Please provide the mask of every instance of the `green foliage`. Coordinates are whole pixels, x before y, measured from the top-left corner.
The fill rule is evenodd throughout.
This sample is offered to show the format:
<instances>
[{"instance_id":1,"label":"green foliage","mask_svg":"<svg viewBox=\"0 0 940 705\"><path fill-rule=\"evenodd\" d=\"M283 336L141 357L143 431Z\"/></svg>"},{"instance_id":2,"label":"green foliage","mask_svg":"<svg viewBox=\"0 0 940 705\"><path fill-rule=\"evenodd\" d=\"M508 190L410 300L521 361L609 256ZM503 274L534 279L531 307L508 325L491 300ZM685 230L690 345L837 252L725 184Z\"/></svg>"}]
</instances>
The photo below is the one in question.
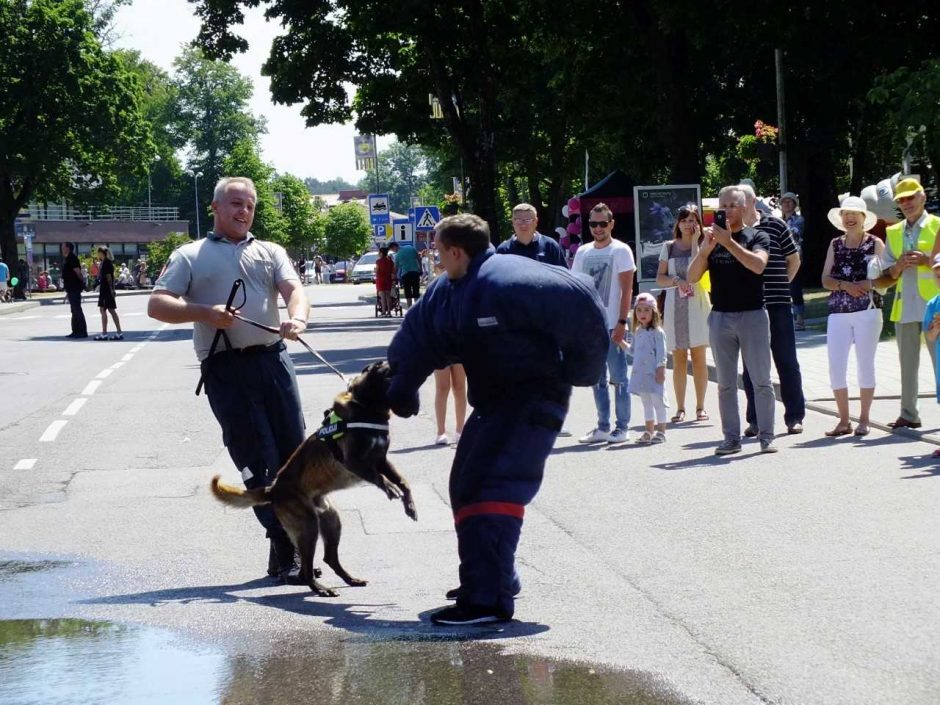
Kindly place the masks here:
<instances>
[{"instance_id":1,"label":"green foliage","mask_svg":"<svg viewBox=\"0 0 940 705\"><path fill-rule=\"evenodd\" d=\"M344 190L353 190L357 188L354 184L350 184L341 178L330 179L325 181L320 181L315 178L308 177L303 180L311 195L323 195L334 194Z\"/></svg>"},{"instance_id":2,"label":"green foliage","mask_svg":"<svg viewBox=\"0 0 940 705\"><path fill-rule=\"evenodd\" d=\"M244 141L256 142L259 135L266 131L263 120L253 116L247 108L253 90L251 80L239 74L235 67L223 62L209 60L199 49L187 48L174 62L176 73L174 80L176 95L174 106L176 117L173 128L189 149L190 154L186 166L190 172L201 171L208 187L212 188L220 177L227 175L222 164L233 152L237 144Z\"/></svg>"},{"instance_id":3,"label":"green foliage","mask_svg":"<svg viewBox=\"0 0 940 705\"><path fill-rule=\"evenodd\" d=\"M318 249L322 248L326 219L313 204L310 193L303 181L291 175L280 175L273 180L272 187L276 194L280 194L281 211L284 219L287 238L286 244L296 252L302 253L304 259L308 259L312 246Z\"/></svg>"},{"instance_id":4,"label":"green foliage","mask_svg":"<svg viewBox=\"0 0 940 705\"><path fill-rule=\"evenodd\" d=\"M272 183L274 169L261 160L253 141L244 139L235 144L223 163L223 173L227 176L247 177L253 180L257 193L257 198L252 233L255 237L276 242L284 245L288 244L288 239L285 220L279 208Z\"/></svg>"},{"instance_id":5,"label":"green foliage","mask_svg":"<svg viewBox=\"0 0 940 705\"><path fill-rule=\"evenodd\" d=\"M148 127L141 115L141 87L118 58L105 52L95 34L93 20L80 0L6 0L0 3L0 136L0 246L7 261L15 258L16 248L13 221L20 208L33 199L66 200L79 205L103 201L118 194L120 176L140 172L155 150Z\"/></svg>"},{"instance_id":6,"label":"green foliage","mask_svg":"<svg viewBox=\"0 0 940 705\"><path fill-rule=\"evenodd\" d=\"M341 259L357 256L369 249L372 242L372 236L373 232L363 209L358 205L351 203L334 206L329 212L326 219L324 248L322 253Z\"/></svg>"},{"instance_id":7,"label":"green foliage","mask_svg":"<svg viewBox=\"0 0 940 705\"><path fill-rule=\"evenodd\" d=\"M155 281L163 269L173 251L179 247L191 241L190 237L184 233L170 233L167 237L162 240L150 243L148 247L148 254L146 259L148 275Z\"/></svg>"}]
</instances>

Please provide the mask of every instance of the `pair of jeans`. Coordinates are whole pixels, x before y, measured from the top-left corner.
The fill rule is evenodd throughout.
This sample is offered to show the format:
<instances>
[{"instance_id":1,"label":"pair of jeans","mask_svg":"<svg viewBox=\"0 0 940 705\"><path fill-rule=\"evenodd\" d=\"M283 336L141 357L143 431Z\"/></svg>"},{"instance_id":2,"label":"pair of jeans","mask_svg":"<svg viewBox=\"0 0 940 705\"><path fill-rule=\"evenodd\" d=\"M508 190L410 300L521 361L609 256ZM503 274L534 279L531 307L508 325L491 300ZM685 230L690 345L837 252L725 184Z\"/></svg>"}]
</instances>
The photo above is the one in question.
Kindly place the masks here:
<instances>
[{"instance_id":1,"label":"pair of jeans","mask_svg":"<svg viewBox=\"0 0 940 705\"><path fill-rule=\"evenodd\" d=\"M631 403L629 389L629 382L628 363L625 349L610 341L609 346L606 366L598 382L593 386L593 390L597 414L597 429L608 433L611 429L610 418L610 397L608 389L608 383L614 387L615 410L615 429L624 431L628 429L631 413Z\"/></svg>"},{"instance_id":2,"label":"pair of jeans","mask_svg":"<svg viewBox=\"0 0 940 705\"><path fill-rule=\"evenodd\" d=\"M713 310L709 315L708 321L711 347L716 366L719 408L724 439L733 442L739 442L741 437L737 378L738 360L739 354L753 377L758 434L761 441L772 441L774 437L775 398L770 375L770 329L767 311L763 309L738 312L722 312Z\"/></svg>"},{"instance_id":3,"label":"pair of jeans","mask_svg":"<svg viewBox=\"0 0 940 705\"><path fill-rule=\"evenodd\" d=\"M770 329L770 345L773 362L779 378L781 398L784 405L784 422L788 427L803 422L805 415L805 399L802 387L802 376L796 352L794 327L790 306L786 304L771 304L766 306ZM745 361L743 377L744 390L747 398L746 419L749 425L757 425L757 420L754 401L754 389L748 370L747 362Z\"/></svg>"}]
</instances>

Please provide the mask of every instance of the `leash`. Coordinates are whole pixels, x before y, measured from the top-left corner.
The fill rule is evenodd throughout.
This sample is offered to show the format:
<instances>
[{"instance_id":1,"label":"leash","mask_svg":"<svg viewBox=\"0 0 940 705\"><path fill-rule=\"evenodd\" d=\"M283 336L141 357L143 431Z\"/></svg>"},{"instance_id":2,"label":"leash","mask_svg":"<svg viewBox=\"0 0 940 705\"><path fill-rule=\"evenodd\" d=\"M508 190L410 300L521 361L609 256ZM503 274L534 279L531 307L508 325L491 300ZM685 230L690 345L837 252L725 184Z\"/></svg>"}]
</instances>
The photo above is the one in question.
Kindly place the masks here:
<instances>
[{"instance_id":1,"label":"leash","mask_svg":"<svg viewBox=\"0 0 940 705\"><path fill-rule=\"evenodd\" d=\"M224 337L227 349L231 350L231 345L227 336L221 328L217 329L210 348L209 353L206 359L208 359L214 354L220 340ZM239 289L244 286L244 281L240 278L234 281L228 298L225 307L226 311L233 312L232 305ZM199 396L204 383L204 373L201 371L200 377L196 387L195 395Z\"/></svg>"},{"instance_id":2,"label":"leash","mask_svg":"<svg viewBox=\"0 0 940 705\"><path fill-rule=\"evenodd\" d=\"M327 367L339 376L348 387L349 381L345 375L338 369L330 363L318 352L298 336L297 341L302 344L305 348ZM238 313L234 313L234 317L243 322L263 330L276 334L280 334L279 328L268 326L245 317ZM389 428L385 426L386 432Z\"/></svg>"}]
</instances>

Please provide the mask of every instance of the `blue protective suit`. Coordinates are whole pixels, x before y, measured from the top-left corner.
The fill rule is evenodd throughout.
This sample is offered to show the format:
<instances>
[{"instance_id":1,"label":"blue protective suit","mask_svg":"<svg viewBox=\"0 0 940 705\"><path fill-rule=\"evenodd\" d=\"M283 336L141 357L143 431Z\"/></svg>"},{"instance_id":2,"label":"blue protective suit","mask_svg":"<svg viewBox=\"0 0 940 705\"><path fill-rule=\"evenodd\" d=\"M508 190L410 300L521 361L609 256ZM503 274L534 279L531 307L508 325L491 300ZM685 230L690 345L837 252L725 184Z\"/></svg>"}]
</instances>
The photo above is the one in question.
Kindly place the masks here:
<instances>
[{"instance_id":1,"label":"blue protective suit","mask_svg":"<svg viewBox=\"0 0 940 705\"><path fill-rule=\"evenodd\" d=\"M550 267L520 256L495 256L492 248L472 260L466 275L458 280L438 277L406 315L387 352L392 375L388 394L392 410L405 417L418 413L418 389L433 371L459 361L466 368L469 403L474 409L461 435L450 477L450 498L457 528L461 591L459 601L473 606L496 607L508 617L513 615L513 595L519 590L513 560L526 505L534 498L541 484L544 466L566 415L572 386L592 386L603 372L608 350L605 312L592 283L560 267Z\"/></svg>"}]
</instances>

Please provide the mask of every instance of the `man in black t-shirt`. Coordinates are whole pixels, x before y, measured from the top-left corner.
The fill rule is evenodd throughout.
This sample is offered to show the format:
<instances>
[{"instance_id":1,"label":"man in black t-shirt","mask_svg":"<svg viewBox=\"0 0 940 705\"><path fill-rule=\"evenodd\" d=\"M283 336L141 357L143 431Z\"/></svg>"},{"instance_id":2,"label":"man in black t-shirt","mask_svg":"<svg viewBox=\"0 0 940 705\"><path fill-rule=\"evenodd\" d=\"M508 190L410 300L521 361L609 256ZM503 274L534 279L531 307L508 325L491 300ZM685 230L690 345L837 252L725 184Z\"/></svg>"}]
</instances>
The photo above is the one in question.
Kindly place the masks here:
<instances>
[{"instance_id":1,"label":"man in black t-shirt","mask_svg":"<svg viewBox=\"0 0 940 705\"><path fill-rule=\"evenodd\" d=\"M65 337L74 338L87 338L87 324L81 306L81 298L84 287L84 277L79 259L74 252L74 243L67 242L62 244L61 251L64 258L62 270L63 283L71 309L71 333Z\"/></svg>"},{"instance_id":2,"label":"man in black t-shirt","mask_svg":"<svg viewBox=\"0 0 940 705\"><path fill-rule=\"evenodd\" d=\"M764 304L763 273L767 265L770 246L768 235L744 224L746 196L736 185L722 188L719 194L719 210L725 212L726 228L715 225L706 230L704 243L688 267L688 282L697 282L706 271L710 272L712 309L709 319L710 342L717 372L719 406L724 441L714 450L717 455L727 455L741 451L741 428L737 397L737 371L739 353L748 369L754 386L758 433L762 452L769 453L778 451L774 444L774 410L775 398L770 376L770 339L769 320Z\"/></svg>"}]
</instances>

